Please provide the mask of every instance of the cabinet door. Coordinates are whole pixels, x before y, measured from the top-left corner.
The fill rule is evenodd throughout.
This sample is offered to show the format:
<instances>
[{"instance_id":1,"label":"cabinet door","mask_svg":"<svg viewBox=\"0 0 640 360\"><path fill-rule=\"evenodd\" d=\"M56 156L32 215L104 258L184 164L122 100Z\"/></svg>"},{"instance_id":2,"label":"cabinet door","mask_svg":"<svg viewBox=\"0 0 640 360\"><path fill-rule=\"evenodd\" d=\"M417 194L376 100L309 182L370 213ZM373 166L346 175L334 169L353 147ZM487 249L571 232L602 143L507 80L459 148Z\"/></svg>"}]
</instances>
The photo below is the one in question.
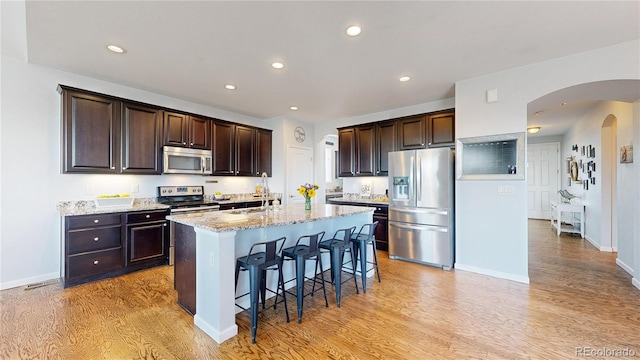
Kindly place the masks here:
<instances>
[{"instance_id":1,"label":"cabinet door","mask_svg":"<svg viewBox=\"0 0 640 360\"><path fill-rule=\"evenodd\" d=\"M190 141L189 146L192 148L211 150L211 120L208 119L191 116L189 118L189 137Z\"/></svg>"},{"instance_id":2,"label":"cabinet door","mask_svg":"<svg viewBox=\"0 0 640 360\"><path fill-rule=\"evenodd\" d=\"M268 130L258 129L256 132L256 176L260 176L264 172L266 172L268 176L272 176L272 131Z\"/></svg>"},{"instance_id":3,"label":"cabinet door","mask_svg":"<svg viewBox=\"0 0 640 360\"><path fill-rule=\"evenodd\" d=\"M382 176L387 176L389 167L388 164L388 153L391 152L396 151L396 123L392 121L377 124L376 135L376 171L375 175Z\"/></svg>"},{"instance_id":4,"label":"cabinet door","mask_svg":"<svg viewBox=\"0 0 640 360\"><path fill-rule=\"evenodd\" d=\"M428 116L428 123L429 147L454 146L455 142L455 115L452 111L451 113L442 113Z\"/></svg>"},{"instance_id":5,"label":"cabinet door","mask_svg":"<svg viewBox=\"0 0 640 360\"><path fill-rule=\"evenodd\" d=\"M124 103L122 107L122 173L133 174L161 174L160 148L161 130L161 112L159 109Z\"/></svg>"},{"instance_id":6,"label":"cabinet door","mask_svg":"<svg viewBox=\"0 0 640 360\"><path fill-rule=\"evenodd\" d=\"M426 118L423 114L419 116L415 116L399 119L396 125L397 125L399 145L399 150L416 149L426 148L427 142Z\"/></svg>"},{"instance_id":7,"label":"cabinet door","mask_svg":"<svg viewBox=\"0 0 640 360\"><path fill-rule=\"evenodd\" d=\"M188 147L187 141L188 137L188 116L184 114L172 112L164 112L164 136L163 145L183 147Z\"/></svg>"},{"instance_id":8,"label":"cabinet door","mask_svg":"<svg viewBox=\"0 0 640 360\"><path fill-rule=\"evenodd\" d=\"M338 129L338 151L339 155L338 164L338 177L350 177L355 175L355 129L353 128Z\"/></svg>"},{"instance_id":9,"label":"cabinet door","mask_svg":"<svg viewBox=\"0 0 640 360\"><path fill-rule=\"evenodd\" d=\"M242 126L236 125L235 139L236 143L236 175L245 176L255 176L255 129Z\"/></svg>"},{"instance_id":10,"label":"cabinet door","mask_svg":"<svg viewBox=\"0 0 640 360\"><path fill-rule=\"evenodd\" d=\"M63 173L118 173L120 169L119 159L120 133L120 102L110 98L65 89L61 87L62 91L63 142L62 146L63 160L62 168Z\"/></svg>"},{"instance_id":11,"label":"cabinet door","mask_svg":"<svg viewBox=\"0 0 640 360\"><path fill-rule=\"evenodd\" d=\"M388 217L384 215L379 215L374 212L373 219L374 221L378 221L378 224L374 232L375 237L376 241L376 246L378 250L388 251Z\"/></svg>"},{"instance_id":12,"label":"cabinet door","mask_svg":"<svg viewBox=\"0 0 640 360\"><path fill-rule=\"evenodd\" d=\"M164 263L168 258L168 234L166 221L145 223L127 226L127 266L139 264L147 264L151 262Z\"/></svg>"},{"instance_id":13,"label":"cabinet door","mask_svg":"<svg viewBox=\"0 0 640 360\"><path fill-rule=\"evenodd\" d=\"M367 125L365 126L359 126L355 128L356 144L355 148L356 162L356 176L371 176L375 175L375 125Z\"/></svg>"},{"instance_id":14,"label":"cabinet door","mask_svg":"<svg viewBox=\"0 0 640 360\"><path fill-rule=\"evenodd\" d=\"M235 175L235 146L234 142L235 134L235 126L231 124L213 121L212 125L213 147L213 155L212 174L223 176Z\"/></svg>"}]
</instances>

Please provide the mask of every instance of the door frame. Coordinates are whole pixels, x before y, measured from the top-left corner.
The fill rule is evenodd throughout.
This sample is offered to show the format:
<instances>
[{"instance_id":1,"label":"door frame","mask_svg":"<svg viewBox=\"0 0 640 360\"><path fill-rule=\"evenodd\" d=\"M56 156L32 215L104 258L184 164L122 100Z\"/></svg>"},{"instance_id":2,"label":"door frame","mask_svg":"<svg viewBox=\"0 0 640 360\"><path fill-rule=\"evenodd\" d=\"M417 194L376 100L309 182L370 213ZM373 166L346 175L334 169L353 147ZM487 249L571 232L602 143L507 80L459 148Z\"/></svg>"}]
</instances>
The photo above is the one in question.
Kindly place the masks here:
<instances>
[{"instance_id":1,"label":"door frame","mask_svg":"<svg viewBox=\"0 0 640 360\"><path fill-rule=\"evenodd\" d=\"M557 190L562 190L562 180L561 178L563 166L562 168L561 149L561 142L542 142L540 143L530 143L532 144L527 143L527 151L529 146L536 145L536 146L541 145L555 145L556 149L557 174L556 179L556 186ZM556 191L555 198L550 198L550 202L552 200L558 202L558 195ZM529 214L527 214L527 219L529 219ZM527 177L528 179L529 175L527 172ZM528 173L529 170L527 168ZM527 161L528 163L528 158Z\"/></svg>"}]
</instances>

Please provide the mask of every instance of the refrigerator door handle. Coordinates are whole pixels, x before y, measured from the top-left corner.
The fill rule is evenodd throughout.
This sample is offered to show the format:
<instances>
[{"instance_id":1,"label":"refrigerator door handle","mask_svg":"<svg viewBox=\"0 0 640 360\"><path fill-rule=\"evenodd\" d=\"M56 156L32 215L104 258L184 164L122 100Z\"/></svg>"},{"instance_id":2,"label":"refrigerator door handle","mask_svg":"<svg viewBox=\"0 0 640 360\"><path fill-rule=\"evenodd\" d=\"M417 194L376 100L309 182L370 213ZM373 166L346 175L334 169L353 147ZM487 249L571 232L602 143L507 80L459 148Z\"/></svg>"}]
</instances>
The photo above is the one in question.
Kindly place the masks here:
<instances>
[{"instance_id":1,"label":"refrigerator door handle","mask_svg":"<svg viewBox=\"0 0 640 360\"><path fill-rule=\"evenodd\" d=\"M420 202L421 200L421 189L422 185L421 176L421 156L417 156L416 159L416 165L417 169L416 176L416 182L415 187L416 185L417 201Z\"/></svg>"},{"instance_id":2,"label":"refrigerator door handle","mask_svg":"<svg viewBox=\"0 0 640 360\"><path fill-rule=\"evenodd\" d=\"M390 222L389 225L390 227L394 227L407 229L418 230L422 230L427 229L432 231L443 232L445 233L449 231L447 227L434 226L424 225L411 225L392 222Z\"/></svg>"}]
</instances>

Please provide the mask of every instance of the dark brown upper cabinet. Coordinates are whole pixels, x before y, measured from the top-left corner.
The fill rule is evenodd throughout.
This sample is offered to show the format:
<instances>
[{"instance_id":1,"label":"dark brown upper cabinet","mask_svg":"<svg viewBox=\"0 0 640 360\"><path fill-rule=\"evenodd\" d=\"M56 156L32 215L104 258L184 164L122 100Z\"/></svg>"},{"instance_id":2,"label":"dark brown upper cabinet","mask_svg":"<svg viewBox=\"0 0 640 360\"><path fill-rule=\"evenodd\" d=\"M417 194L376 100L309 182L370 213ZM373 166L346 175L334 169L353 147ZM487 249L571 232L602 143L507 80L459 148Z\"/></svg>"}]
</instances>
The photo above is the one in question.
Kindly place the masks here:
<instances>
[{"instance_id":1,"label":"dark brown upper cabinet","mask_svg":"<svg viewBox=\"0 0 640 360\"><path fill-rule=\"evenodd\" d=\"M426 116L422 115L412 116L397 120L397 126L399 146L399 150L419 149L427 147L427 135Z\"/></svg>"},{"instance_id":2,"label":"dark brown upper cabinet","mask_svg":"<svg viewBox=\"0 0 640 360\"><path fill-rule=\"evenodd\" d=\"M255 157L256 161L256 176L261 176L262 172L266 172L268 176L272 176L272 131L270 130L258 129L256 132L256 153Z\"/></svg>"},{"instance_id":3,"label":"dark brown upper cabinet","mask_svg":"<svg viewBox=\"0 0 640 360\"><path fill-rule=\"evenodd\" d=\"M264 171L271 177L272 167L272 131L219 121L213 121L212 138L213 136L213 154L212 175L223 176L260 176Z\"/></svg>"},{"instance_id":4,"label":"dark brown upper cabinet","mask_svg":"<svg viewBox=\"0 0 640 360\"><path fill-rule=\"evenodd\" d=\"M338 177L350 177L355 176L355 147L356 143L355 138L355 127L338 129Z\"/></svg>"},{"instance_id":5,"label":"dark brown upper cabinet","mask_svg":"<svg viewBox=\"0 0 640 360\"><path fill-rule=\"evenodd\" d=\"M455 146L455 112L449 112L437 114L427 116L428 130L428 136L429 140L428 145L430 147L448 147Z\"/></svg>"},{"instance_id":6,"label":"dark brown upper cabinet","mask_svg":"<svg viewBox=\"0 0 640 360\"><path fill-rule=\"evenodd\" d=\"M161 174L161 147L162 111L156 108L127 103L122 104L122 121L121 125L122 131L122 165L121 172L129 174Z\"/></svg>"},{"instance_id":7,"label":"dark brown upper cabinet","mask_svg":"<svg viewBox=\"0 0 640 360\"><path fill-rule=\"evenodd\" d=\"M255 165L255 152L256 130L252 128L238 125L236 125L235 135L236 145L235 149L236 155L236 161L235 165L236 169L235 173L239 176L256 176Z\"/></svg>"},{"instance_id":8,"label":"dark brown upper cabinet","mask_svg":"<svg viewBox=\"0 0 640 360\"><path fill-rule=\"evenodd\" d=\"M100 96L96 94L86 93L60 85L59 90L62 97L62 173L120 173L120 112L121 102L112 98Z\"/></svg>"},{"instance_id":9,"label":"dark brown upper cabinet","mask_svg":"<svg viewBox=\"0 0 640 360\"><path fill-rule=\"evenodd\" d=\"M211 120L176 112L165 112L164 117L164 138L163 145L211 150Z\"/></svg>"},{"instance_id":10,"label":"dark brown upper cabinet","mask_svg":"<svg viewBox=\"0 0 640 360\"><path fill-rule=\"evenodd\" d=\"M375 137L376 133L375 129L375 125L364 125L355 127L355 136L356 140L355 155L356 176L371 176L375 175Z\"/></svg>"},{"instance_id":11,"label":"dark brown upper cabinet","mask_svg":"<svg viewBox=\"0 0 640 360\"><path fill-rule=\"evenodd\" d=\"M375 156L376 162L376 170L375 175L382 176L387 176L389 167L388 164L388 153L391 152L396 151L397 147L396 125L395 121L387 121L376 124L376 152Z\"/></svg>"},{"instance_id":12,"label":"dark brown upper cabinet","mask_svg":"<svg viewBox=\"0 0 640 360\"><path fill-rule=\"evenodd\" d=\"M235 175L235 125L230 123L214 121L212 125L213 148L212 171L212 175L225 176Z\"/></svg>"}]
</instances>

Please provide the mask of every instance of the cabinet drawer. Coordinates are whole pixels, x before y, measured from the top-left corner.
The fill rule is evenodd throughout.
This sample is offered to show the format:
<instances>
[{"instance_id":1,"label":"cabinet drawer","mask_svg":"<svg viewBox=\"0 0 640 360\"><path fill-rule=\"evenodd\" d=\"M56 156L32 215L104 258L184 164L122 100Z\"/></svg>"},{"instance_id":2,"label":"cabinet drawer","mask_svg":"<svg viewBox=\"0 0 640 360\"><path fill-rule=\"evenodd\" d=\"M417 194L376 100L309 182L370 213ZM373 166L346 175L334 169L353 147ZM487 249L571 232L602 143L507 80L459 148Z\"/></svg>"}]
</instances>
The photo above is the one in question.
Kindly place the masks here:
<instances>
[{"instance_id":1,"label":"cabinet drawer","mask_svg":"<svg viewBox=\"0 0 640 360\"><path fill-rule=\"evenodd\" d=\"M70 231L68 235L67 254L71 255L74 254L91 251L95 251L109 248L120 247L121 245L121 229L120 225L115 227L110 227L84 230Z\"/></svg>"},{"instance_id":2,"label":"cabinet drawer","mask_svg":"<svg viewBox=\"0 0 640 360\"><path fill-rule=\"evenodd\" d=\"M69 217L67 223L68 225L68 229L74 229L81 228L102 226L115 225L121 225L121 215L119 212L114 214L87 215Z\"/></svg>"},{"instance_id":3,"label":"cabinet drawer","mask_svg":"<svg viewBox=\"0 0 640 360\"><path fill-rule=\"evenodd\" d=\"M122 248L106 250L85 254L69 256L67 259L67 278L71 278L84 277L103 273L123 267Z\"/></svg>"},{"instance_id":4,"label":"cabinet drawer","mask_svg":"<svg viewBox=\"0 0 640 360\"><path fill-rule=\"evenodd\" d=\"M165 218L168 214L168 210L164 210L160 211L147 211L131 213L127 213L127 224L143 222L149 222L154 221L165 220Z\"/></svg>"},{"instance_id":5,"label":"cabinet drawer","mask_svg":"<svg viewBox=\"0 0 640 360\"><path fill-rule=\"evenodd\" d=\"M385 216L389 215L388 214L388 207L384 206L376 206L375 208L374 215Z\"/></svg>"}]
</instances>

